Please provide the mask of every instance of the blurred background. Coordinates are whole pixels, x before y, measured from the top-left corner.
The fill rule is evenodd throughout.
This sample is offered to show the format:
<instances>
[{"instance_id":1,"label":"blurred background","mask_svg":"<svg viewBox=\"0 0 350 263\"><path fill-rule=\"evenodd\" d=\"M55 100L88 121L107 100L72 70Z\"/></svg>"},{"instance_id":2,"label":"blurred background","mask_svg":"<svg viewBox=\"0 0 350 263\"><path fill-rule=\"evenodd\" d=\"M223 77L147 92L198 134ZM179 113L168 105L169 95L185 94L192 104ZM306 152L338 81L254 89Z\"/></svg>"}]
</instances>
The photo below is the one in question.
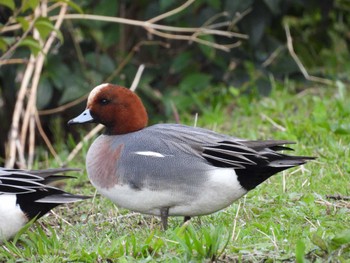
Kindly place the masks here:
<instances>
[{"instance_id":1,"label":"blurred background","mask_svg":"<svg viewBox=\"0 0 350 263\"><path fill-rule=\"evenodd\" d=\"M137 90L148 110L151 124L159 122L189 122L196 113L215 112L229 113L234 110L236 101L244 98L251 99L269 95L274 83L293 82L287 87L296 93L314 86L323 86L330 89L335 88L338 82L349 84L350 2L346 0L299 0L295 1L273 0L212 0L178 1L169 0L139 1L123 0L119 1L99 0L65 1L9 0L0 2L0 140L0 165L30 167L34 161L48 159L47 147L52 146L51 153L69 151L58 145L63 143L73 149L75 142L84 136L80 129L70 129L65 125L67 121L82 111L86 102L86 97L92 88L104 82L108 82L130 87L140 64L145 65ZM178 32L160 29L156 32L142 26L101 20L106 17L118 17L181 28L198 28L190 33ZM199 27L233 33L229 35L211 33L201 34ZM88 19L85 15L95 15L94 20ZM215 115L206 122L215 122ZM76 17L68 16L77 13Z\"/></svg>"}]
</instances>

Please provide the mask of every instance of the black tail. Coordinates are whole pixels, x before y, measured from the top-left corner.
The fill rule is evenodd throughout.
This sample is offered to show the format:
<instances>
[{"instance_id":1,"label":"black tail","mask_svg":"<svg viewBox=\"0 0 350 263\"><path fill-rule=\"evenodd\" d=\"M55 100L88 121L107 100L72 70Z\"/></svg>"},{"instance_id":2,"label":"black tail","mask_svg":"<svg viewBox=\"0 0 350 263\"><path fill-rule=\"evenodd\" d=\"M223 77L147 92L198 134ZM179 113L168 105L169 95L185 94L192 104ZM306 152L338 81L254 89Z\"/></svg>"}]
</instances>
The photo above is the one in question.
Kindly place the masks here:
<instances>
[{"instance_id":1,"label":"black tail","mask_svg":"<svg viewBox=\"0 0 350 263\"><path fill-rule=\"evenodd\" d=\"M240 183L246 190L251 190L273 175L281 171L304 164L308 161L315 159L314 157L302 156L292 156L280 153L283 150L293 150L290 148L283 145L288 144L293 144L294 142L282 140L269 140L265 141L225 141L221 142L216 145L212 145L204 148L203 155L209 162L218 167L234 168Z\"/></svg>"}]
</instances>

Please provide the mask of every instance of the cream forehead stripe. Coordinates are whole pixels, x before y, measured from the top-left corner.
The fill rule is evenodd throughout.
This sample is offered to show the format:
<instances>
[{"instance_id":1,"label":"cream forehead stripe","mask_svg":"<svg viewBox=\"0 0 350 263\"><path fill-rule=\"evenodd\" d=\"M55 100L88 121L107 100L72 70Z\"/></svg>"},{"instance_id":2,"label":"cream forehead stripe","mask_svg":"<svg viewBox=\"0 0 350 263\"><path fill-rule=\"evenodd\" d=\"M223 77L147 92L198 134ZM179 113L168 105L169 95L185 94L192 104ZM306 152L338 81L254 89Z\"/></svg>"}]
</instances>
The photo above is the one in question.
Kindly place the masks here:
<instances>
[{"instance_id":1,"label":"cream forehead stripe","mask_svg":"<svg viewBox=\"0 0 350 263\"><path fill-rule=\"evenodd\" d=\"M95 97L98 92L105 87L106 87L110 84L106 83L103 83L105 84L101 84L95 87L90 93L88 97L87 103L89 104L92 100L94 96Z\"/></svg>"}]
</instances>

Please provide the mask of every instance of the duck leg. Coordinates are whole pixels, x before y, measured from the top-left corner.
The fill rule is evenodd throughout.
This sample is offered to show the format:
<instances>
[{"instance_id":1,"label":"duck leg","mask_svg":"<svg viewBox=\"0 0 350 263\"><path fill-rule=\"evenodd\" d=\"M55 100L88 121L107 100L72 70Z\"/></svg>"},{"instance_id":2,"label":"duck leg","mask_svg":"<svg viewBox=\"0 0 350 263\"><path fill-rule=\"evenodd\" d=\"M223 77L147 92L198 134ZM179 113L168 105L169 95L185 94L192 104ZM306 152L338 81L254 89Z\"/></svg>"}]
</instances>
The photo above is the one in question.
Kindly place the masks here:
<instances>
[{"instance_id":1,"label":"duck leg","mask_svg":"<svg viewBox=\"0 0 350 263\"><path fill-rule=\"evenodd\" d=\"M163 228L163 230L166 230L168 225L168 224L169 208L168 207L162 208L160 210L160 215Z\"/></svg>"}]
</instances>

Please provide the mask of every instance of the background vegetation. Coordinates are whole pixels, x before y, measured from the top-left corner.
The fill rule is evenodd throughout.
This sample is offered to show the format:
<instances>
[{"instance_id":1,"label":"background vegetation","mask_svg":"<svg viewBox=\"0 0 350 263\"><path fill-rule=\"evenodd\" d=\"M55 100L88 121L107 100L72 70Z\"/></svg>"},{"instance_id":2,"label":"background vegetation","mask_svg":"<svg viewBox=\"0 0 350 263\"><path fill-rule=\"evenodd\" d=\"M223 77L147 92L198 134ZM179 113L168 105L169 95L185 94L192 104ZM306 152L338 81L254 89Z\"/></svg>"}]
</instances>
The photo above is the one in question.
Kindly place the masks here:
<instances>
[{"instance_id":1,"label":"background vegetation","mask_svg":"<svg viewBox=\"0 0 350 263\"><path fill-rule=\"evenodd\" d=\"M181 5L176 1L82 1L78 2L66 1L9 0L0 2L1 24L0 49L2 53L0 60L1 117L3 124L0 134L1 140L8 143L0 145L0 154L10 165L31 166L35 158L41 158L34 154L35 145L55 140L51 127L65 127L65 122L84 107L84 100L91 88L105 81L130 86L139 66L144 63L145 69L138 87L138 92L145 102L153 122L166 121L212 109L219 110L231 105L238 94L268 95L271 90L271 76L277 81L292 79L298 81L300 89L304 89L306 81L315 76L328 79L320 83L333 86L336 81L348 82L349 32L349 2L344 0L306 1L250 1L188 0ZM137 26L119 21L100 21L112 17L118 17L149 22ZM173 31L149 27L152 23L180 28L193 28L193 32ZM203 27L209 29L220 30L221 34L200 32ZM17 133L8 138L11 122ZM292 48L288 46L286 35L289 31ZM36 139L36 128L40 131L40 137ZM56 155L55 150L51 146L51 154ZM95 15L93 21L86 15ZM298 57L293 57L293 49Z\"/></svg>"},{"instance_id":2,"label":"background vegetation","mask_svg":"<svg viewBox=\"0 0 350 263\"><path fill-rule=\"evenodd\" d=\"M44 224L44 232L29 232L21 237L19 243L5 244L0 251L0 260L20 259L53 262L69 261L144 260L216 260L231 261L243 259L252 261L277 260L299 261L310 260L345 260L349 255L349 176L349 101L349 18L350 5L348 0L303 1L201 0L183 2L162 0L156 1L74 1L0 0L0 107L1 129L0 162L21 167L43 167L67 164L84 168L84 158L89 142L80 144L82 151L71 153L87 131L66 129L65 122L84 108L86 96L93 87L103 82L111 82L130 87L141 64L146 65L136 91L145 102L152 123L176 121L192 125L195 113L199 114L198 125L247 138L268 138L291 139L299 142L298 153L318 156L318 160L301 171L289 172L283 176L283 180L278 177L249 194L247 198L223 212L195 221L188 226L176 228L180 221L173 220L174 228L163 234L152 219L117 209L106 200L98 197L90 204L74 207L73 211L57 210L56 218L48 217ZM84 175L78 182L67 186L88 193L94 192ZM130 18L128 21L115 20L101 21L111 17ZM167 25L173 28L155 28L154 25Z\"/></svg>"}]
</instances>

